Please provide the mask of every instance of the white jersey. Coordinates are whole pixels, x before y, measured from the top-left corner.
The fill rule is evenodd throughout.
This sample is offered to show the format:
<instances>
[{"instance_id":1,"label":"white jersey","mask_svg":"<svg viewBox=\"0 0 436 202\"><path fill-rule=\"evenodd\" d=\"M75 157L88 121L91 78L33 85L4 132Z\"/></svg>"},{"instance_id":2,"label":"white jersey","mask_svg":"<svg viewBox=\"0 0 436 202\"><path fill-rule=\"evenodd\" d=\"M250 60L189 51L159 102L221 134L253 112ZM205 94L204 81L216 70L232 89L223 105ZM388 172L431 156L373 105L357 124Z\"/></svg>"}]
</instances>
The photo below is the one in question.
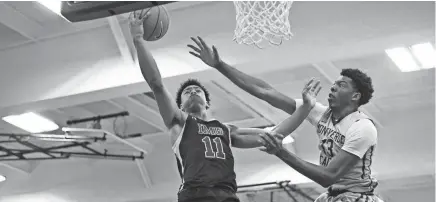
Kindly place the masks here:
<instances>
[{"instance_id":1,"label":"white jersey","mask_svg":"<svg viewBox=\"0 0 436 202\"><path fill-rule=\"evenodd\" d=\"M309 114L306 120L316 127L317 134L319 138L320 162L320 166L327 166L331 160L333 158L342 150L358 156L361 160L346 174L331 186L332 189L337 190L346 190L354 192L364 192L371 191L379 184L371 175L371 168L372 160L376 144L377 144L377 129L373 123L367 115L359 111L354 112L346 116L338 124L333 124L331 117L331 109L317 102L315 106ZM302 99L296 99L297 107L302 105Z\"/></svg>"}]
</instances>

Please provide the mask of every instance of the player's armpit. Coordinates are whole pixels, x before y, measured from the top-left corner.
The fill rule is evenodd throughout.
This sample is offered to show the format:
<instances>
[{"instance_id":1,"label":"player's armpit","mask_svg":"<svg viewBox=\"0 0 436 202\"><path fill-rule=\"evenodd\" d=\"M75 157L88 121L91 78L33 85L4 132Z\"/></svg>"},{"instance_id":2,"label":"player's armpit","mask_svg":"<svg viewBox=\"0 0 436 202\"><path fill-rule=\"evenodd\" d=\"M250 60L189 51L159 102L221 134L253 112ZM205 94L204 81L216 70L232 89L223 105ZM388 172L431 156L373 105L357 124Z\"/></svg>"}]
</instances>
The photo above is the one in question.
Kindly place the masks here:
<instances>
[{"instance_id":1,"label":"player's armpit","mask_svg":"<svg viewBox=\"0 0 436 202\"><path fill-rule=\"evenodd\" d=\"M169 92L165 87L163 84L162 85L156 86L151 86L153 92L161 115L163 120L165 124L168 129L171 129L173 126L178 125L182 126L184 123L186 119L187 115L178 108L173 98Z\"/></svg>"},{"instance_id":2,"label":"player's armpit","mask_svg":"<svg viewBox=\"0 0 436 202\"><path fill-rule=\"evenodd\" d=\"M263 129L251 128L239 128L235 126L231 125L229 125L230 131L230 137L232 142L232 146L234 147L241 148L254 148L258 147L263 146L261 137L258 135L265 132Z\"/></svg>"}]
</instances>

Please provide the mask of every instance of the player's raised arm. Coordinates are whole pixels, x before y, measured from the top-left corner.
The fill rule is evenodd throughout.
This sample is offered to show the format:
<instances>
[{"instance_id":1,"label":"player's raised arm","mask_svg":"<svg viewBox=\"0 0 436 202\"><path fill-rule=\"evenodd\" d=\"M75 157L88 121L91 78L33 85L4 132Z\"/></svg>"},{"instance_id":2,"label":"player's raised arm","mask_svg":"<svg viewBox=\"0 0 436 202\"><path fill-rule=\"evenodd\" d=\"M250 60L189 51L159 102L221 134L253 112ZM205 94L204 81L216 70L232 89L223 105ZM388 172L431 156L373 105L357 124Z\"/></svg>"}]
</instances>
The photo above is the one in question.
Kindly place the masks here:
<instances>
[{"instance_id":1,"label":"player's raised arm","mask_svg":"<svg viewBox=\"0 0 436 202\"><path fill-rule=\"evenodd\" d=\"M320 82L319 80L315 81L314 79L311 79L305 86L302 92L303 104L296 109L295 113L283 121L273 129L274 132L285 135L286 136L290 134L297 129L306 118L309 114L309 113L315 105L316 103L316 97L321 89Z\"/></svg>"},{"instance_id":2,"label":"player's raised arm","mask_svg":"<svg viewBox=\"0 0 436 202\"><path fill-rule=\"evenodd\" d=\"M295 100L281 93L264 81L246 74L227 64L220 59L217 49L213 45L211 49L202 38L198 37L197 38L191 37L197 46L191 45L187 45L194 50L189 53L199 58L206 64L216 69L220 72L240 88L254 96L267 102L271 105L286 112L290 114L294 113L296 106Z\"/></svg>"},{"instance_id":3,"label":"player's raised arm","mask_svg":"<svg viewBox=\"0 0 436 202\"><path fill-rule=\"evenodd\" d=\"M152 90L156 99L159 109L161 115L166 126L170 129L176 124L183 125L186 116L178 107L173 98L163 83L162 78L156 63L151 53L146 47L145 41L141 38L144 33L143 26L143 20L147 18L148 14L141 16L132 14L130 17L130 30L137 53L140 68L143 76L146 81Z\"/></svg>"}]
</instances>

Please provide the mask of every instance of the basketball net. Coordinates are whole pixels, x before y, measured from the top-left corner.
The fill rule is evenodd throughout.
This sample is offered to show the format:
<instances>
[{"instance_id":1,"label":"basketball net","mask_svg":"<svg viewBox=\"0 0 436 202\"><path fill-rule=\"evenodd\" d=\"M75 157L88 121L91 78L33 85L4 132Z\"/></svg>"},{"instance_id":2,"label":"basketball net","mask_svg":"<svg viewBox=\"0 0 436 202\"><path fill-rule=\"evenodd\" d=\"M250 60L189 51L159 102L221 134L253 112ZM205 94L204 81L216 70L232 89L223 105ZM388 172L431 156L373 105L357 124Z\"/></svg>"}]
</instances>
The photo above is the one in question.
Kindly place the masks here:
<instances>
[{"instance_id":1,"label":"basketball net","mask_svg":"<svg viewBox=\"0 0 436 202\"><path fill-rule=\"evenodd\" d=\"M266 44L281 45L284 40L289 40L292 36L289 19L289 12L292 5L292 1L234 1L236 12L236 26L233 40L240 44L254 45L262 49Z\"/></svg>"}]
</instances>

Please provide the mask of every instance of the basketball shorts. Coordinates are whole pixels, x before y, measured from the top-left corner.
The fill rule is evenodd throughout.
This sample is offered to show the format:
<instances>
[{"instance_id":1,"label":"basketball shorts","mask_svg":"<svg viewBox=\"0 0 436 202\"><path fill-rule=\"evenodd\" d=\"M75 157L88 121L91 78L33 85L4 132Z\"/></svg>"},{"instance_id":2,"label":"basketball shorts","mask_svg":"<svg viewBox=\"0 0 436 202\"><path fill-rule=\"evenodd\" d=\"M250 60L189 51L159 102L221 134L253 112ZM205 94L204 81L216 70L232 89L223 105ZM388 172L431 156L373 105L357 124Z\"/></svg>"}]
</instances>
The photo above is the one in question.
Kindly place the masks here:
<instances>
[{"instance_id":1,"label":"basketball shorts","mask_svg":"<svg viewBox=\"0 0 436 202\"><path fill-rule=\"evenodd\" d=\"M332 195L327 192L319 196L315 201L316 202L383 202L383 201L373 194L364 194L360 193L346 192L336 195Z\"/></svg>"},{"instance_id":2,"label":"basketball shorts","mask_svg":"<svg viewBox=\"0 0 436 202\"><path fill-rule=\"evenodd\" d=\"M178 193L178 202L240 202L238 198L235 193L231 190L227 189L212 187L195 187L191 188L185 188Z\"/></svg>"}]
</instances>

